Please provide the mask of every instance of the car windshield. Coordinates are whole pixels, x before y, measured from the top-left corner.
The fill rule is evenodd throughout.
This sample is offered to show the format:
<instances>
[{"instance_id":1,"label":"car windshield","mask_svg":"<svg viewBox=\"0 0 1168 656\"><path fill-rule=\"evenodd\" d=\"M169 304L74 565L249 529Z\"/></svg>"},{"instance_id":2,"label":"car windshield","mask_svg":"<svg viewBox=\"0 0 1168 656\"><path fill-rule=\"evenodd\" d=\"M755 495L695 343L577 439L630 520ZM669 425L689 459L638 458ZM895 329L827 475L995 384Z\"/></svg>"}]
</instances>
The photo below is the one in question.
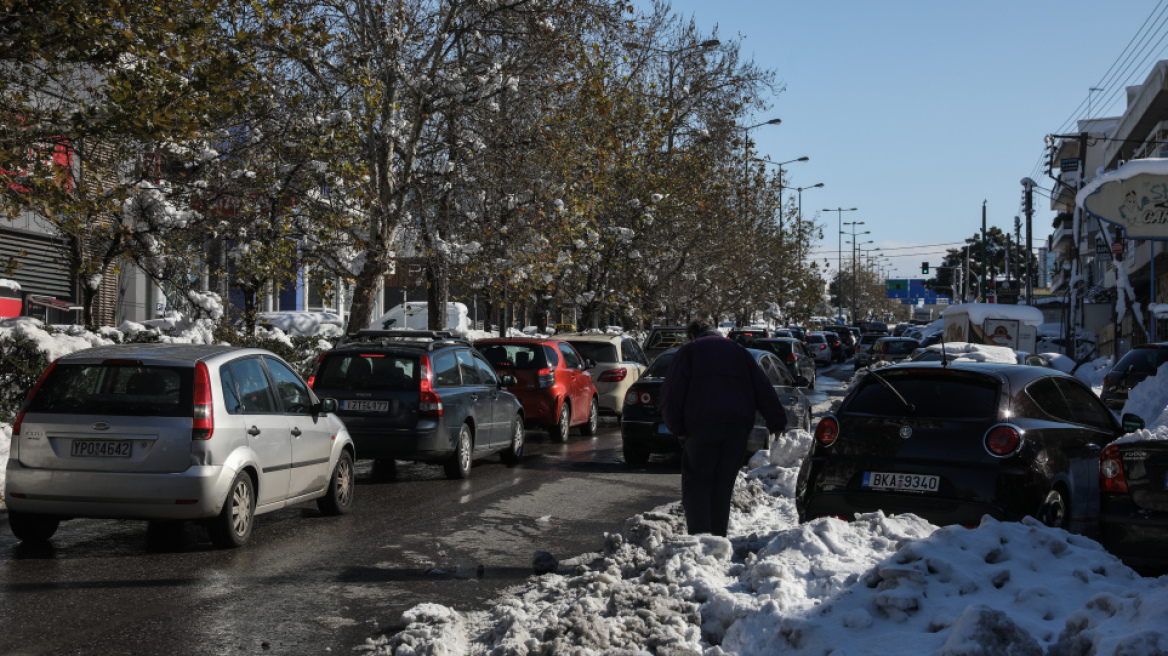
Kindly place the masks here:
<instances>
[{"instance_id":1,"label":"car windshield","mask_svg":"<svg viewBox=\"0 0 1168 656\"><path fill-rule=\"evenodd\" d=\"M476 344L477 349L496 369L507 370L537 370L547 368L548 366L544 351L539 344L534 343L530 344Z\"/></svg>"},{"instance_id":2,"label":"car windshield","mask_svg":"<svg viewBox=\"0 0 1168 656\"><path fill-rule=\"evenodd\" d=\"M1120 360L1114 368L1116 373L1125 373L1130 371L1137 373L1154 374L1161 364L1168 362L1168 348L1150 347L1133 349Z\"/></svg>"},{"instance_id":3,"label":"car windshield","mask_svg":"<svg viewBox=\"0 0 1168 656\"><path fill-rule=\"evenodd\" d=\"M591 360L598 363L603 362L614 363L620 361L615 345L605 342L578 340L573 341L569 339L569 342L578 352L581 356L587 360Z\"/></svg>"},{"instance_id":4,"label":"car windshield","mask_svg":"<svg viewBox=\"0 0 1168 656\"><path fill-rule=\"evenodd\" d=\"M347 352L327 355L321 365L316 386L319 389L396 391L412 391L420 389L420 372L419 361L416 356L380 353L365 353Z\"/></svg>"},{"instance_id":5,"label":"car windshield","mask_svg":"<svg viewBox=\"0 0 1168 656\"><path fill-rule=\"evenodd\" d=\"M28 412L161 417L191 417L193 410L193 367L179 367L147 366L136 364L59 364L55 366L28 407Z\"/></svg>"},{"instance_id":6,"label":"car windshield","mask_svg":"<svg viewBox=\"0 0 1168 656\"><path fill-rule=\"evenodd\" d=\"M648 338L644 347L648 349L666 349L679 347L686 342L686 333L684 329L677 329L675 330L656 330L652 332Z\"/></svg>"},{"instance_id":7,"label":"car windshield","mask_svg":"<svg viewBox=\"0 0 1168 656\"><path fill-rule=\"evenodd\" d=\"M884 354L889 355L908 355L919 345L915 342L905 341L889 341L884 343Z\"/></svg>"},{"instance_id":8,"label":"car windshield","mask_svg":"<svg viewBox=\"0 0 1168 656\"><path fill-rule=\"evenodd\" d=\"M646 371L641 377L643 379L663 379L668 371L670 365L675 354L673 353L664 353L656 358Z\"/></svg>"},{"instance_id":9,"label":"car windshield","mask_svg":"<svg viewBox=\"0 0 1168 656\"><path fill-rule=\"evenodd\" d=\"M914 416L951 419L978 419L990 417L996 412L997 384L991 380L978 377L953 375L947 372L913 372L903 373L883 372L883 377L907 402L915 407ZM883 416L900 416L906 413L904 405L891 391L872 376L866 376L861 386L846 407L845 412Z\"/></svg>"}]
</instances>

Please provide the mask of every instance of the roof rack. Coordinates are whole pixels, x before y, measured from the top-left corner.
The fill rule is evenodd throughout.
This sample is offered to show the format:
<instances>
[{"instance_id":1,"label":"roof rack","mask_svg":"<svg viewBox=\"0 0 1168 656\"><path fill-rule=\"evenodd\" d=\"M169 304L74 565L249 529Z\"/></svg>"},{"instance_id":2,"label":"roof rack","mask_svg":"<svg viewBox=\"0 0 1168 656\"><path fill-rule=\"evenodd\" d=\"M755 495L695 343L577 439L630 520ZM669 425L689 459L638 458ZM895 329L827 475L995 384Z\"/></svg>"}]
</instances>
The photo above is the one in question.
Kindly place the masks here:
<instances>
[{"instance_id":1,"label":"roof rack","mask_svg":"<svg viewBox=\"0 0 1168 656\"><path fill-rule=\"evenodd\" d=\"M425 347L428 351L447 346L470 346L469 342L453 337L449 331L407 330L373 330L369 329L347 334L337 342L337 347L358 344L376 344L384 347L395 346L402 346Z\"/></svg>"}]
</instances>

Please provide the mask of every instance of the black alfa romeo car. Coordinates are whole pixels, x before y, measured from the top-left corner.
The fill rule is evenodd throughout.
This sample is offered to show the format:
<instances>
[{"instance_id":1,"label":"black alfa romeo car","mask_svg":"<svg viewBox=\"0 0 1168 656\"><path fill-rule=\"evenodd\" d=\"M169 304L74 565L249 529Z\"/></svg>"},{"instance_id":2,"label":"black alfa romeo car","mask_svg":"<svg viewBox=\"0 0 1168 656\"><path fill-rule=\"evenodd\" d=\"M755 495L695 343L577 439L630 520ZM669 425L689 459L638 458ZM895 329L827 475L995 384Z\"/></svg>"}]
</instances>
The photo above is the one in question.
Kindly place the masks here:
<instances>
[{"instance_id":1,"label":"black alfa romeo car","mask_svg":"<svg viewBox=\"0 0 1168 656\"><path fill-rule=\"evenodd\" d=\"M862 512L913 513L935 523L976 526L984 515L1011 521L1030 515L1049 525L1089 534L1097 533L1099 486L1098 461L1102 447L1126 432L1114 416L1088 388L1073 377L1048 368L998 364L929 362L900 364L867 373L843 401L837 414L821 420L797 481L796 502L801 521L829 515L849 519Z\"/></svg>"}]
</instances>

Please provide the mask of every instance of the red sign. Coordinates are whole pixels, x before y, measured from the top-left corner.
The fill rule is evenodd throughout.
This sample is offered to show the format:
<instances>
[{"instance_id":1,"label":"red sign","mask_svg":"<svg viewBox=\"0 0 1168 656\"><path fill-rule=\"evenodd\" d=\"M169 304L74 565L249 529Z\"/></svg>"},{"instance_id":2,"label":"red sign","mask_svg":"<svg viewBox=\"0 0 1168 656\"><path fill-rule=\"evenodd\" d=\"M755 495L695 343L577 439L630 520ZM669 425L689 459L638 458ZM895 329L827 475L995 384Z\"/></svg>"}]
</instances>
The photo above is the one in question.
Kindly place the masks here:
<instances>
[{"instance_id":1,"label":"red sign","mask_svg":"<svg viewBox=\"0 0 1168 656\"><path fill-rule=\"evenodd\" d=\"M1111 248L1112 254L1117 256L1123 253L1124 248L1122 242L1117 241L1112 243Z\"/></svg>"}]
</instances>

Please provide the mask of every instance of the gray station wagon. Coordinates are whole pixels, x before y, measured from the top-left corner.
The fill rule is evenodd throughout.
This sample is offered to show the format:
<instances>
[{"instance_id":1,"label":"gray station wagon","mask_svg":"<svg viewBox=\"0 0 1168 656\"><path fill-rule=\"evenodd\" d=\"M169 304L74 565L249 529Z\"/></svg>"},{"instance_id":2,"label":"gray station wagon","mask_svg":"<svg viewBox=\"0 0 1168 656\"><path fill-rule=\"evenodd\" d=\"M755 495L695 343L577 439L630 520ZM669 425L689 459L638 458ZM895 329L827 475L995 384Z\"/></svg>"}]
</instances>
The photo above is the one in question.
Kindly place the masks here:
<instances>
[{"instance_id":1,"label":"gray station wagon","mask_svg":"<svg viewBox=\"0 0 1168 656\"><path fill-rule=\"evenodd\" d=\"M250 538L254 516L313 499L325 514L343 514L352 508L354 488L354 446L342 422L334 415L336 400L320 400L285 362L266 350L215 346L150 344L101 347L73 353L54 362L35 385L14 423L5 494L10 528L23 541L48 541L62 520L76 517L138 519L153 521L205 520L213 543L224 548L241 546Z\"/></svg>"}]
</instances>

